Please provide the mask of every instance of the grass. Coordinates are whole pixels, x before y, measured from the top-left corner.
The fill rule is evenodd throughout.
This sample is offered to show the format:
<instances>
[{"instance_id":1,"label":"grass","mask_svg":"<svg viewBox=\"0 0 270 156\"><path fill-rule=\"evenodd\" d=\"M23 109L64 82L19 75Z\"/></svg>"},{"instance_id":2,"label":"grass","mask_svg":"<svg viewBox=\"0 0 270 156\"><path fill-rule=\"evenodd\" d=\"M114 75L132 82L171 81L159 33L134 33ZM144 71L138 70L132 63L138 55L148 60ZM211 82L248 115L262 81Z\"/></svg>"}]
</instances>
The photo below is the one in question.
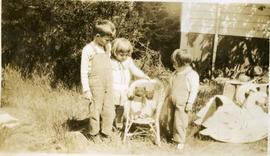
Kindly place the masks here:
<instances>
[{"instance_id":1,"label":"grass","mask_svg":"<svg viewBox=\"0 0 270 156\"><path fill-rule=\"evenodd\" d=\"M74 91L70 90L66 90L62 88L53 89L49 87L49 83L48 78L35 76L31 79L24 80L22 79L18 70L8 68L4 74L5 80L4 85L2 89L2 94L3 108L10 109L11 113L18 118L23 119L23 127L28 127L24 125L30 125L35 128L32 129L33 139L38 138L41 140L39 142L31 141L30 150L34 151L38 151L41 149L36 149L32 147L43 145L47 145L48 149L46 148L41 150L49 151L54 149L50 149L51 144L55 145L55 149L60 151L66 152L69 150L61 147L68 146L70 142L67 134L67 130L62 125L67 119L73 116L80 117L86 117L87 113L87 102L83 100L79 94Z\"/></svg>"},{"instance_id":2,"label":"grass","mask_svg":"<svg viewBox=\"0 0 270 156\"><path fill-rule=\"evenodd\" d=\"M82 98L80 93L75 90L67 90L60 86L56 89L52 89L49 84L49 77L45 76L41 77L34 74L32 79L22 79L19 70L13 68L7 67L4 73L5 82L2 87L1 98L2 107L1 110L7 112L20 120L21 125L17 128L13 130L5 129L0 129L0 151L9 152L46 152L69 153L85 152L102 153L127 154L144 154L146 153L156 155L175 155L179 154L172 145L162 140L161 148L153 144L151 140L144 138L134 139L127 144L123 144L120 138L115 134L113 140L110 144L104 143L97 144L86 140L84 136L77 132L70 132L64 124L69 118L84 119L88 117L88 102ZM187 140L188 147L184 153L185 155L198 154L204 148L219 146L224 146L210 138L189 136ZM200 90L193 114L194 119L195 113L205 104L210 97L217 94L221 94L222 86L212 83L202 85ZM243 145L253 151L265 153L267 145L267 140L265 139L254 143ZM189 132L198 128L191 124L188 130Z\"/></svg>"},{"instance_id":3,"label":"grass","mask_svg":"<svg viewBox=\"0 0 270 156\"><path fill-rule=\"evenodd\" d=\"M6 140L10 137L11 133L10 129L3 127L1 127L0 130L0 149L3 148L4 148L5 144L5 140Z\"/></svg>"}]
</instances>

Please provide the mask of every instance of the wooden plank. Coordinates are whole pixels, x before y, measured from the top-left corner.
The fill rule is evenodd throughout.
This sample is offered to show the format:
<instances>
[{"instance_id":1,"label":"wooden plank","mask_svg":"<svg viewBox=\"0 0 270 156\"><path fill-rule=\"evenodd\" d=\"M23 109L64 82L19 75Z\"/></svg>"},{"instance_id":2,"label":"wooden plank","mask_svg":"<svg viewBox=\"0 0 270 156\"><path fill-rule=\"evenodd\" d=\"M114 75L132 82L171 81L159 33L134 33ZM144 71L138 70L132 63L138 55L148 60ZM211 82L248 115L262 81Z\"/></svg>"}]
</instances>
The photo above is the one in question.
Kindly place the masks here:
<instances>
[{"instance_id":1,"label":"wooden plank","mask_svg":"<svg viewBox=\"0 0 270 156\"><path fill-rule=\"evenodd\" d=\"M187 34L189 33L181 32L181 37L180 44L180 48L184 49L188 49L188 41L187 43L188 39Z\"/></svg>"},{"instance_id":2,"label":"wooden plank","mask_svg":"<svg viewBox=\"0 0 270 156\"><path fill-rule=\"evenodd\" d=\"M230 35L239 36L258 37L267 38L269 37L270 19L270 5L264 5L228 4L221 4L220 7L220 21L219 26L220 30L219 34L226 35ZM181 24L181 32L189 32L202 33L215 34L215 27L216 15L213 11L217 9L213 8L214 4L209 5L207 4L203 4L183 3L182 7ZM267 6L261 10L257 9L261 6Z\"/></svg>"},{"instance_id":3,"label":"wooden plank","mask_svg":"<svg viewBox=\"0 0 270 156\"><path fill-rule=\"evenodd\" d=\"M226 13L228 14L221 14L221 21L230 21L251 22L264 23L268 23L266 22L270 21L270 16L257 16L256 14L254 15L236 14L232 14ZM183 17L183 20L211 20L215 21L215 13L211 12L190 12L187 16Z\"/></svg>"},{"instance_id":4,"label":"wooden plank","mask_svg":"<svg viewBox=\"0 0 270 156\"><path fill-rule=\"evenodd\" d=\"M270 26L270 21L267 22L269 23L260 24L262 23L254 23L244 22L240 22L230 21L232 22L226 21L222 21L220 27L224 28L233 29L239 29L237 28L248 30L254 30L254 29L259 31L263 31L264 30L268 27Z\"/></svg>"},{"instance_id":5,"label":"wooden plank","mask_svg":"<svg viewBox=\"0 0 270 156\"><path fill-rule=\"evenodd\" d=\"M215 12L216 10L216 4L214 3L192 3L191 2L190 7L192 10L192 11L197 12L195 11L202 12Z\"/></svg>"},{"instance_id":6,"label":"wooden plank","mask_svg":"<svg viewBox=\"0 0 270 156\"><path fill-rule=\"evenodd\" d=\"M270 16L270 5L268 4L224 4L222 5L221 6L221 13L226 13L245 14L253 14L262 15L266 15ZM187 7L193 11L191 12L211 12L215 13L216 11L215 3L192 3L187 5L189 5L189 7Z\"/></svg>"},{"instance_id":7,"label":"wooden plank","mask_svg":"<svg viewBox=\"0 0 270 156\"><path fill-rule=\"evenodd\" d=\"M217 10L216 8L216 14L215 29L214 41L213 50L212 60L211 71L211 77L214 78L213 72L215 71L216 54L217 52L218 38L220 26L220 22L221 8L219 4L217 4L216 6Z\"/></svg>"},{"instance_id":8,"label":"wooden plank","mask_svg":"<svg viewBox=\"0 0 270 156\"><path fill-rule=\"evenodd\" d=\"M221 9L224 7L246 7L261 6L265 6L266 8L270 8L270 4L268 3L258 4L260 3L255 4L257 3L224 3L222 4L221 5Z\"/></svg>"},{"instance_id":9,"label":"wooden plank","mask_svg":"<svg viewBox=\"0 0 270 156\"><path fill-rule=\"evenodd\" d=\"M251 37L264 38L268 38L270 36L270 32L264 31L252 30L237 28L239 29L233 28L234 29L227 28L223 28L221 27L219 31L219 34L224 35L242 36ZM215 27L208 27L194 26L191 28L182 29L182 32L190 32L199 33L214 34L215 32Z\"/></svg>"},{"instance_id":10,"label":"wooden plank","mask_svg":"<svg viewBox=\"0 0 270 156\"><path fill-rule=\"evenodd\" d=\"M270 6L266 4L264 5L254 5L256 4L249 5L241 4L243 5L231 4L225 4L221 6L221 14L228 13L241 14L252 15L256 14L257 15L270 16ZM258 8L261 6L265 6L265 8L261 9Z\"/></svg>"},{"instance_id":11,"label":"wooden plank","mask_svg":"<svg viewBox=\"0 0 270 156\"><path fill-rule=\"evenodd\" d=\"M248 22L253 23L251 22L262 23L268 23L266 22L270 21L270 16L261 16L253 15L237 14L232 14L227 13L225 14L221 14L221 21L233 21L244 22Z\"/></svg>"},{"instance_id":12,"label":"wooden plank","mask_svg":"<svg viewBox=\"0 0 270 156\"><path fill-rule=\"evenodd\" d=\"M214 34L215 32L215 28L214 26L210 27L212 26L207 27L203 27L199 25L194 25L196 26L187 26L181 27L181 32L190 32L199 33L203 33Z\"/></svg>"},{"instance_id":13,"label":"wooden plank","mask_svg":"<svg viewBox=\"0 0 270 156\"><path fill-rule=\"evenodd\" d=\"M201 19L199 18L213 19L214 21L215 17L215 12L205 11L196 11L192 10L191 13L190 11L188 17L190 18Z\"/></svg>"},{"instance_id":14,"label":"wooden plank","mask_svg":"<svg viewBox=\"0 0 270 156\"><path fill-rule=\"evenodd\" d=\"M221 27L219 31L219 34L224 35L238 36L249 37L266 38L268 38L270 36L270 32L262 31L258 31L238 28L239 29L233 28L234 29L227 28L223 28ZM215 32L215 27L208 27L194 26L191 28L181 29L182 32L190 32L197 33L214 34Z\"/></svg>"},{"instance_id":15,"label":"wooden plank","mask_svg":"<svg viewBox=\"0 0 270 156\"><path fill-rule=\"evenodd\" d=\"M190 27L195 26L210 27L214 27L215 25L215 20L203 19L199 20L201 19L190 19L189 22L189 24L192 26Z\"/></svg>"},{"instance_id":16,"label":"wooden plank","mask_svg":"<svg viewBox=\"0 0 270 156\"><path fill-rule=\"evenodd\" d=\"M240 28L238 27L246 29L260 28L264 29L269 26L270 21L270 17L269 16L269 20L264 20L267 18L262 19L258 18L258 22L255 21L253 22L248 19L245 21L240 21L235 19L231 20L224 20L224 18L221 18L221 27ZM186 24L190 25L190 27L196 26L209 27L209 26L211 27L215 25L215 20L213 19L198 19L190 18L185 20L186 22ZM254 20L256 20L255 17Z\"/></svg>"},{"instance_id":17,"label":"wooden plank","mask_svg":"<svg viewBox=\"0 0 270 156\"><path fill-rule=\"evenodd\" d=\"M238 28L240 29L231 29L225 28L227 29L223 28L220 28L219 33L219 34L224 35L238 36L249 37L265 38L269 38L270 36L270 32L262 31L246 30Z\"/></svg>"}]
</instances>

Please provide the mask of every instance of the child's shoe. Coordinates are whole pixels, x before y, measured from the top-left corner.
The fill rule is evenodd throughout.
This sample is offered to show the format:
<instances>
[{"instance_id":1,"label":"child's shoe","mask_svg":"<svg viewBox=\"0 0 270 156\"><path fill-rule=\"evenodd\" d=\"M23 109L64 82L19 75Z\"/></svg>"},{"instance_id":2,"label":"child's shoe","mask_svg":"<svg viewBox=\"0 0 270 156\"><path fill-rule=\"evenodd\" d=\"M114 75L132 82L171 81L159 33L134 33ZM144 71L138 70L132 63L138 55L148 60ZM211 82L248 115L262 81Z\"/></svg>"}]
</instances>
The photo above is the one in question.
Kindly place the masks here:
<instances>
[{"instance_id":1,"label":"child's shoe","mask_svg":"<svg viewBox=\"0 0 270 156\"><path fill-rule=\"evenodd\" d=\"M111 136L101 133L101 138L102 142L108 143L112 141L112 140Z\"/></svg>"},{"instance_id":2,"label":"child's shoe","mask_svg":"<svg viewBox=\"0 0 270 156\"><path fill-rule=\"evenodd\" d=\"M120 130L123 128L123 123L121 121L120 123L116 123L116 127L119 131Z\"/></svg>"},{"instance_id":3,"label":"child's shoe","mask_svg":"<svg viewBox=\"0 0 270 156\"><path fill-rule=\"evenodd\" d=\"M177 150L182 150L184 148L184 144L181 143L177 144L177 148L176 146Z\"/></svg>"}]
</instances>

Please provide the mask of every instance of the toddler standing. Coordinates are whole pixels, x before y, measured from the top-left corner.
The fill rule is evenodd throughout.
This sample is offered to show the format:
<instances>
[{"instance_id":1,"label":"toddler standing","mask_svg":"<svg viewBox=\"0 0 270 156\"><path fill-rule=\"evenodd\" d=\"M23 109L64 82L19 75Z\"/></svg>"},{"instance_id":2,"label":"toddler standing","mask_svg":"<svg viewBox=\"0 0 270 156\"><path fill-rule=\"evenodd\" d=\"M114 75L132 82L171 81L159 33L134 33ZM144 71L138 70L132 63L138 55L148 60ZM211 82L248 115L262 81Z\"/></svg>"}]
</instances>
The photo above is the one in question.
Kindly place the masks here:
<instances>
[{"instance_id":1,"label":"toddler standing","mask_svg":"<svg viewBox=\"0 0 270 156\"><path fill-rule=\"evenodd\" d=\"M190 53L186 50L182 49L176 49L171 56L172 60L174 69L175 67L175 72L172 74L170 82L170 89L169 94L171 103L170 112L172 116L173 131L173 141L177 143L177 149L183 149L185 141L186 133L186 129L188 125L188 112L192 110L192 107L197 95L199 88L199 76L196 71L194 71L190 65L192 61L192 57Z\"/></svg>"}]
</instances>

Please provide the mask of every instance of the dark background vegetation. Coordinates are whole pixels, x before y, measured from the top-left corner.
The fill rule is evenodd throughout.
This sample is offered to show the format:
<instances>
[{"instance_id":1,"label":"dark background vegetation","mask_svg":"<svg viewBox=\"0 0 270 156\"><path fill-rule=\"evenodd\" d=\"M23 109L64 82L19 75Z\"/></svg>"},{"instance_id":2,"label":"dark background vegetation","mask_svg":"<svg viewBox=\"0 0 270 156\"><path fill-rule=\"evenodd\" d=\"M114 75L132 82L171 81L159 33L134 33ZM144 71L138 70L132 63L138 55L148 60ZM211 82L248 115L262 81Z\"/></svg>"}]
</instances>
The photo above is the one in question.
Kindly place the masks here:
<instances>
[{"instance_id":1,"label":"dark background vegetation","mask_svg":"<svg viewBox=\"0 0 270 156\"><path fill-rule=\"evenodd\" d=\"M134 46L134 52L132 56L136 61L137 65L152 77L156 77L162 79L172 70L170 60L170 56L174 49L179 48L180 42L180 15L181 3L137 2L86 2L70 0L44 0L40 1L24 0L2 0L2 67L4 68L8 65L16 67L20 69L23 76L26 78L30 77L34 73L42 75L49 75L52 86L56 86L60 83L69 88L80 86L80 69L81 49L93 39L93 25L97 19L109 19L116 25L117 31L117 37L124 37L130 40ZM235 66L244 64L245 58L249 59L248 69L252 66L259 65L267 69L269 65L269 40L252 38L225 36L220 36L219 39L216 66L217 71L223 72L223 76L231 76L228 70L234 69ZM195 63L198 71L201 75L201 79L209 79L210 64L213 45L213 35L206 35L204 38L212 43L206 48L202 47L209 56L204 60ZM196 34L190 34L189 43L196 38ZM180 9L175 9L177 5Z\"/></svg>"}]
</instances>

